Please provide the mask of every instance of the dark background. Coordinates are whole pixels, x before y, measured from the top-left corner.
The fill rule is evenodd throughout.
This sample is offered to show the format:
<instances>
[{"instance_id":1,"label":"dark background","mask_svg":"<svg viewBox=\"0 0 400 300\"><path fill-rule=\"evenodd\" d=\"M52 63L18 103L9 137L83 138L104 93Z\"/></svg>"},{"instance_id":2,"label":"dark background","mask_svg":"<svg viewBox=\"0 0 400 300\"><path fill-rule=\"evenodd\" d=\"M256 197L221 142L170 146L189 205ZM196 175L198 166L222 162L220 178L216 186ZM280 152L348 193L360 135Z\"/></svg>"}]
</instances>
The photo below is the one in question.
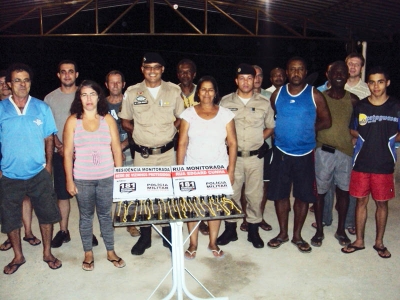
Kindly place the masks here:
<instances>
[{"instance_id":1,"label":"dark background","mask_svg":"<svg viewBox=\"0 0 400 300\"><path fill-rule=\"evenodd\" d=\"M143 53L150 51L159 52L167 63L163 79L167 81L178 83L176 76L176 64L183 58L191 58L198 66L196 81L203 75L212 75L217 79L221 96L236 90L234 81L236 65L243 62L260 65L264 70L263 88L270 87L269 72L274 67L285 67L286 60L295 55L304 57L308 64L308 73L318 72L317 86L324 83L326 66L333 61L344 59L348 53L354 50L362 52L355 41L342 41L294 39L279 26L269 23L260 23L259 34L286 34L287 38L234 37L213 36L188 36L179 33L193 33L192 29L169 9L164 7L155 7L155 28L157 33L169 33L169 35L140 35L122 36L117 34L123 32L143 33L148 31L148 11L144 7L133 11L122 19L111 29L110 33L115 32L115 36L69 36L0 38L0 69L4 69L13 62L22 62L31 66L35 73L30 95L43 99L45 95L61 85L56 75L58 62L65 59L71 59L77 61L79 74L78 84L85 79L92 79L103 85L105 76L110 70L117 69L124 73L128 86L144 80L140 68ZM393 81L388 92L396 96L400 95L400 88L397 83L400 79L398 68L400 64L399 37L395 37L392 43L368 42L366 71L372 66L381 65L389 69ZM86 33L91 34L95 28L93 12L86 12L52 32L56 34ZM209 17L209 33L216 34L230 33L243 35L243 31L231 22L214 14ZM115 9L99 15L99 32L107 27L119 12ZM18 32L24 32L32 29L37 30L38 20L26 20L7 30ZM194 11L184 11L185 15L190 15L192 21L198 28L202 28L203 13ZM62 18L55 16L44 21L44 32L57 24ZM240 21L251 29L254 21L244 19ZM315 36L333 38L328 34L320 33L310 33Z\"/></svg>"}]
</instances>

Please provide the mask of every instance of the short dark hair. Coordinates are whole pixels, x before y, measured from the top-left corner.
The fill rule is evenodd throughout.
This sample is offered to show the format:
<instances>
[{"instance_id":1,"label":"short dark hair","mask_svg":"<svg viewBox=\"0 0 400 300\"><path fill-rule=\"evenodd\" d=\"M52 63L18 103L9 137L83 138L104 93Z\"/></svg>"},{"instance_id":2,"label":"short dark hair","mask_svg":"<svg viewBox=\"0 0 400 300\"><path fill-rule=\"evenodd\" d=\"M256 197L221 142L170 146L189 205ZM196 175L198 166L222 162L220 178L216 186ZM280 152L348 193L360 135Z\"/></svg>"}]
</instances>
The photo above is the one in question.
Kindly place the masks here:
<instances>
[{"instance_id":1,"label":"short dark hair","mask_svg":"<svg viewBox=\"0 0 400 300\"><path fill-rule=\"evenodd\" d=\"M350 53L346 58L345 61L346 65L348 61L348 60L352 58L357 58L361 60L361 67L363 67L365 63L365 59L364 59L363 55L355 52Z\"/></svg>"},{"instance_id":2,"label":"short dark hair","mask_svg":"<svg viewBox=\"0 0 400 300\"><path fill-rule=\"evenodd\" d=\"M304 58L303 58L299 56L294 56L292 57L288 60L286 65L286 69L288 69L290 63L294 61L300 61L304 64L306 71L307 69L307 63Z\"/></svg>"},{"instance_id":3,"label":"short dark hair","mask_svg":"<svg viewBox=\"0 0 400 300\"><path fill-rule=\"evenodd\" d=\"M390 80L390 76L389 73L384 67L380 66L376 66L372 68L368 71L367 80L369 80L370 75L377 74L383 74L386 80Z\"/></svg>"},{"instance_id":4,"label":"short dark hair","mask_svg":"<svg viewBox=\"0 0 400 300\"><path fill-rule=\"evenodd\" d=\"M83 108L81 100L81 92L82 88L87 87L89 87L93 89L98 95L97 113L101 116L105 116L108 112L108 106L106 98L104 93L100 85L95 82L91 80L84 80L80 85L76 91L74 99L71 105L70 112L72 114L77 114L77 118L81 120L83 112Z\"/></svg>"},{"instance_id":5,"label":"short dark hair","mask_svg":"<svg viewBox=\"0 0 400 300\"><path fill-rule=\"evenodd\" d=\"M347 69L347 73L348 71L348 67L346 63L343 61L339 60L334 62L329 64L327 68L327 72L329 73L333 66L338 66L336 65L340 66L345 67L343 68Z\"/></svg>"},{"instance_id":6,"label":"short dark hair","mask_svg":"<svg viewBox=\"0 0 400 300\"><path fill-rule=\"evenodd\" d=\"M7 82L11 82L11 76L12 72L16 71L18 72L22 72L24 71L28 73L29 75L30 80L32 81L33 77L33 72L31 68L27 65L22 63L13 63L13 64L9 66L6 72L6 80Z\"/></svg>"},{"instance_id":7,"label":"short dark hair","mask_svg":"<svg viewBox=\"0 0 400 300\"><path fill-rule=\"evenodd\" d=\"M5 77L7 73L6 70L0 70L0 77Z\"/></svg>"},{"instance_id":8,"label":"short dark hair","mask_svg":"<svg viewBox=\"0 0 400 300\"><path fill-rule=\"evenodd\" d=\"M194 101L199 102L200 102L200 99L198 95L199 91L201 87L204 82L211 82L213 85L215 91L215 95L213 101L214 104L218 104L220 102L220 98L218 86L216 81L214 77L210 76L204 76L200 78L197 84L194 97Z\"/></svg>"},{"instance_id":9,"label":"short dark hair","mask_svg":"<svg viewBox=\"0 0 400 300\"><path fill-rule=\"evenodd\" d=\"M113 70L111 71L107 74L105 78L105 82L108 82L108 79L110 75L120 75L122 80L122 82L126 83L125 82L125 77L123 73L121 71L117 70Z\"/></svg>"},{"instance_id":10,"label":"short dark hair","mask_svg":"<svg viewBox=\"0 0 400 300\"><path fill-rule=\"evenodd\" d=\"M194 73L198 72L197 71L197 68L195 63L191 60L186 58L184 59L182 59L177 65L177 73L179 70L179 66L183 64L187 64L190 65Z\"/></svg>"},{"instance_id":11,"label":"short dark hair","mask_svg":"<svg viewBox=\"0 0 400 300\"><path fill-rule=\"evenodd\" d=\"M72 60L65 60L61 61L58 65L57 70L58 74L60 71L61 65L66 64L70 64L74 65L75 72L78 72L78 67L76 62Z\"/></svg>"}]
</instances>

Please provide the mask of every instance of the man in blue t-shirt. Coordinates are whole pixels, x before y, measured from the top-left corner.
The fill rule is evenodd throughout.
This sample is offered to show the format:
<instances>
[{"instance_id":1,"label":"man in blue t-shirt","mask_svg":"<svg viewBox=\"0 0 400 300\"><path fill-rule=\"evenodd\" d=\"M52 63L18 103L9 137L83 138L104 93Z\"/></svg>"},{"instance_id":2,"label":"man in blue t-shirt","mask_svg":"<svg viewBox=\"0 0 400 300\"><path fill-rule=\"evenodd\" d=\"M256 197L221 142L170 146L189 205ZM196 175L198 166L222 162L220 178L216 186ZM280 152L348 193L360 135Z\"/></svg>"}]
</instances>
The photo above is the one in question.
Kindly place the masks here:
<instances>
[{"instance_id":1,"label":"man in blue t-shirt","mask_svg":"<svg viewBox=\"0 0 400 300\"><path fill-rule=\"evenodd\" d=\"M7 234L14 251L14 258L4 269L4 274L10 275L16 272L26 261L22 251L20 231L22 224L22 202L25 196L30 197L34 209L41 229L43 244L43 260L52 269L59 269L62 265L61 261L54 257L51 251L50 244L52 236L53 224L61 220L51 176L54 141L53 134L57 132L55 122L50 107L42 101L34 98L29 95L32 77L32 72L29 66L22 64L13 64L8 68L6 78L7 83L11 89L12 95L7 99L0 102L0 138L2 158L1 163L2 176L0 180L0 185L2 192L2 198L0 209L2 222L1 231Z\"/></svg>"}]
</instances>

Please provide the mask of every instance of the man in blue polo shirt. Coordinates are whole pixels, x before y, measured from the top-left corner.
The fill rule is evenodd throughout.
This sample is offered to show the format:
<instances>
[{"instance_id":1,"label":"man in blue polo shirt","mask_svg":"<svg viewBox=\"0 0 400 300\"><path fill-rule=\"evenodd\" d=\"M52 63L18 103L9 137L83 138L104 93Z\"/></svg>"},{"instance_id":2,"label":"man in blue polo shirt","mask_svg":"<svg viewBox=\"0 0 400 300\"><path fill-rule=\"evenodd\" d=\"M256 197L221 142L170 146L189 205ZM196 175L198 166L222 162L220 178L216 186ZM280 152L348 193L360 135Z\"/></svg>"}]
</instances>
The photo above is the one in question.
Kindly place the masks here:
<instances>
[{"instance_id":1,"label":"man in blue polo shirt","mask_svg":"<svg viewBox=\"0 0 400 300\"><path fill-rule=\"evenodd\" d=\"M22 251L20 231L22 224L22 203L24 196L29 196L39 222L43 243L43 259L51 269L57 269L61 267L61 261L54 257L51 252L50 245L52 235L53 223L60 221L60 216L51 177L52 163L52 156L54 145L53 134L57 132L55 122L49 106L43 102L29 95L31 84L32 72L29 66L22 64L12 64L7 71L6 80L13 94L7 99L0 102L0 138L2 158L1 163L2 176L0 182L2 193L2 199L0 209L2 223L1 231L7 234L11 242L14 253L14 258L4 269L4 274L10 275L16 272L22 264L26 262Z\"/></svg>"}]
</instances>

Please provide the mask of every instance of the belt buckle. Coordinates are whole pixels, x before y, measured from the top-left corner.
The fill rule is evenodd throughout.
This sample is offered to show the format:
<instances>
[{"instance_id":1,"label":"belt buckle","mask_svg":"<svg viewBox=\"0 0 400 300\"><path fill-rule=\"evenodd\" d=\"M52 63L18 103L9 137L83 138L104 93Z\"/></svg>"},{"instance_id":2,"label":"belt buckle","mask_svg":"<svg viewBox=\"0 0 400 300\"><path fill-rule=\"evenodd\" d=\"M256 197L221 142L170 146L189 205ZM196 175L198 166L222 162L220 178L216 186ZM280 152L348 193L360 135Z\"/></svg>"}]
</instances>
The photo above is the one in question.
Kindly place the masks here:
<instances>
[{"instance_id":1,"label":"belt buckle","mask_svg":"<svg viewBox=\"0 0 400 300\"><path fill-rule=\"evenodd\" d=\"M242 153L241 157L250 157L250 151L241 151L241 155Z\"/></svg>"},{"instance_id":2,"label":"belt buckle","mask_svg":"<svg viewBox=\"0 0 400 300\"><path fill-rule=\"evenodd\" d=\"M146 159L149 157L149 152L147 147L141 147L141 156Z\"/></svg>"},{"instance_id":3,"label":"belt buckle","mask_svg":"<svg viewBox=\"0 0 400 300\"><path fill-rule=\"evenodd\" d=\"M156 148L152 149L152 153L153 155L156 154L162 154L161 149L162 151L162 147L158 147L160 148Z\"/></svg>"}]
</instances>

